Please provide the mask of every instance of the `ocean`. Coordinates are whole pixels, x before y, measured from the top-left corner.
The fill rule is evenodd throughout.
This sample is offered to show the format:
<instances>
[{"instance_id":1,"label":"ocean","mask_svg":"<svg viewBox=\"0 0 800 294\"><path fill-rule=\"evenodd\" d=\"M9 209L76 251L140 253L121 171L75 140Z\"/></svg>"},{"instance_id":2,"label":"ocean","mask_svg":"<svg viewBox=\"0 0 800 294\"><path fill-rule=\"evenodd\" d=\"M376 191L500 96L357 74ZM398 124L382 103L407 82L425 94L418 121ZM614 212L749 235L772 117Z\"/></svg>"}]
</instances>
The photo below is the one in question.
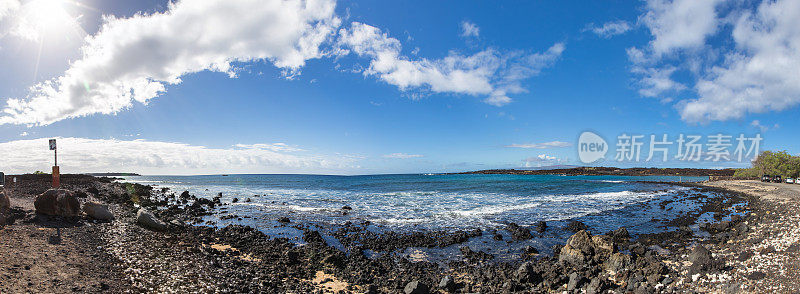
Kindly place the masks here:
<instances>
[{"instance_id":1,"label":"ocean","mask_svg":"<svg viewBox=\"0 0 800 294\"><path fill-rule=\"evenodd\" d=\"M637 176L598 176L439 174L405 174L397 175L334 176L326 175L261 175L141 176L123 177L124 181L169 188L176 195L185 190L198 197L212 198L222 192L222 203L229 203L215 214L205 218L208 224L216 226L239 224L255 227L274 237L286 237L299 242L302 232L276 222L279 217L289 217L293 223L302 223L316 227L323 233L332 231L347 222L371 222L370 228L377 231L389 230L403 232L424 230L445 231L481 229L487 232L501 232L510 222L527 227L544 220L556 232L570 221L578 220L588 225L592 231L602 233L624 226L633 234L650 233L669 229L652 220L676 217L692 207L667 208L659 204L690 188L663 183L683 181L704 181L707 177ZM551 245L564 240L569 233L552 233L516 246L534 245L544 251ZM488 237L470 241L477 247L495 247ZM238 203L232 203L234 197L239 199ZM346 205L353 210L342 210Z\"/></svg>"}]
</instances>

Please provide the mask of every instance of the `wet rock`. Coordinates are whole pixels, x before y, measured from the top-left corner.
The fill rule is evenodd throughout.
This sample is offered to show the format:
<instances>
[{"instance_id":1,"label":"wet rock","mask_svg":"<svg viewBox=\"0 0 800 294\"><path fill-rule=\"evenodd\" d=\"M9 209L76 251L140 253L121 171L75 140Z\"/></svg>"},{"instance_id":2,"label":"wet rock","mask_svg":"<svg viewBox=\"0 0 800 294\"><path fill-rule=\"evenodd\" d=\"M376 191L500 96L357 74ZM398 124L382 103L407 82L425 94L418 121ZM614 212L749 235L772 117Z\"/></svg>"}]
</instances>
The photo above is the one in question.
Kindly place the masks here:
<instances>
[{"instance_id":1,"label":"wet rock","mask_svg":"<svg viewBox=\"0 0 800 294\"><path fill-rule=\"evenodd\" d=\"M718 268L719 264L713 257L711 252L707 249L701 245L696 245L692 251L689 256L689 261L692 263L690 267L689 274L691 275L708 271Z\"/></svg>"},{"instance_id":2,"label":"wet rock","mask_svg":"<svg viewBox=\"0 0 800 294\"><path fill-rule=\"evenodd\" d=\"M523 248L523 254L530 255L534 255L539 254L539 252L535 247L531 246L525 246L527 247Z\"/></svg>"},{"instance_id":3,"label":"wet rock","mask_svg":"<svg viewBox=\"0 0 800 294\"><path fill-rule=\"evenodd\" d=\"M137 223L142 226L150 229L158 231L162 231L166 230L167 226L165 223L155 217L152 213L142 207L137 213Z\"/></svg>"},{"instance_id":4,"label":"wet rock","mask_svg":"<svg viewBox=\"0 0 800 294\"><path fill-rule=\"evenodd\" d=\"M245 202L250 203L248 202L252 202L252 199L250 198L246 198Z\"/></svg>"},{"instance_id":5,"label":"wet rock","mask_svg":"<svg viewBox=\"0 0 800 294\"><path fill-rule=\"evenodd\" d=\"M239 199L235 197L234 199L233 197L232 203L236 203L239 202Z\"/></svg>"},{"instance_id":6,"label":"wet rock","mask_svg":"<svg viewBox=\"0 0 800 294\"><path fill-rule=\"evenodd\" d=\"M287 217L280 217L279 219L278 217L278 222L283 223L290 223L290 219Z\"/></svg>"},{"instance_id":7,"label":"wet rock","mask_svg":"<svg viewBox=\"0 0 800 294\"><path fill-rule=\"evenodd\" d=\"M624 226L613 231L610 231L607 235L611 237L614 242L618 242L618 243L630 241L630 235L628 231Z\"/></svg>"},{"instance_id":8,"label":"wet rock","mask_svg":"<svg viewBox=\"0 0 800 294\"><path fill-rule=\"evenodd\" d=\"M455 292L456 288L456 284L451 276L444 276L440 281L438 285L439 288L445 290L449 292Z\"/></svg>"},{"instance_id":9,"label":"wet rock","mask_svg":"<svg viewBox=\"0 0 800 294\"><path fill-rule=\"evenodd\" d=\"M89 216L95 219L105 221L110 221L114 219L114 215L113 215L108 208L108 205L106 205L94 202L86 202L83 207L83 211Z\"/></svg>"},{"instance_id":10,"label":"wet rock","mask_svg":"<svg viewBox=\"0 0 800 294\"><path fill-rule=\"evenodd\" d=\"M407 294L428 294L429 290L428 286L418 280L414 280L406 285L404 288L404 293Z\"/></svg>"},{"instance_id":11,"label":"wet rock","mask_svg":"<svg viewBox=\"0 0 800 294\"><path fill-rule=\"evenodd\" d=\"M493 239L497 241L502 241L503 239L503 238L502 234L498 233L494 233L493 235Z\"/></svg>"},{"instance_id":12,"label":"wet rock","mask_svg":"<svg viewBox=\"0 0 800 294\"><path fill-rule=\"evenodd\" d=\"M324 239L318 231L305 231L303 237L303 241L307 243L314 244L326 244Z\"/></svg>"},{"instance_id":13,"label":"wet rock","mask_svg":"<svg viewBox=\"0 0 800 294\"><path fill-rule=\"evenodd\" d=\"M51 189L36 197L34 204L37 213L41 214L68 217L78 216L80 213L80 204L78 201L76 196L70 191L62 189Z\"/></svg>"},{"instance_id":14,"label":"wet rock","mask_svg":"<svg viewBox=\"0 0 800 294\"><path fill-rule=\"evenodd\" d=\"M527 240L532 238L533 236L531 234L529 229L518 225L515 223L509 223L506 228L512 235L512 240Z\"/></svg>"},{"instance_id":15,"label":"wet rock","mask_svg":"<svg viewBox=\"0 0 800 294\"><path fill-rule=\"evenodd\" d=\"M547 225L545 221L537 221L534 227L536 231L536 232L540 233L540 234L545 232L547 228Z\"/></svg>"},{"instance_id":16,"label":"wet rock","mask_svg":"<svg viewBox=\"0 0 800 294\"><path fill-rule=\"evenodd\" d=\"M190 193L188 191L184 191L180 194L180 198L183 199L189 199L190 197Z\"/></svg>"},{"instance_id":17,"label":"wet rock","mask_svg":"<svg viewBox=\"0 0 800 294\"><path fill-rule=\"evenodd\" d=\"M343 210L352 210L352 207L346 205L341 208Z\"/></svg>"},{"instance_id":18,"label":"wet rock","mask_svg":"<svg viewBox=\"0 0 800 294\"><path fill-rule=\"evenodd\" d=\"M569 231L575 232L579 232L579 231L588 229L588 227L583 223L579 221L571 221L566 227L565 229Z\"/></svg>"},{"instance_id":19,"label":"wet rock","mask_svg":"<svg viewBox=\"0 0 800 294\"><path fill-rule=\"evenodd\" d=\"M472 262L474 262L493 259L495 257L494 256L485 252L481 251L474 251L470 248L468 246L464 246L460 248L463 257L468 260Z\"/></svg>"}]
</instances>

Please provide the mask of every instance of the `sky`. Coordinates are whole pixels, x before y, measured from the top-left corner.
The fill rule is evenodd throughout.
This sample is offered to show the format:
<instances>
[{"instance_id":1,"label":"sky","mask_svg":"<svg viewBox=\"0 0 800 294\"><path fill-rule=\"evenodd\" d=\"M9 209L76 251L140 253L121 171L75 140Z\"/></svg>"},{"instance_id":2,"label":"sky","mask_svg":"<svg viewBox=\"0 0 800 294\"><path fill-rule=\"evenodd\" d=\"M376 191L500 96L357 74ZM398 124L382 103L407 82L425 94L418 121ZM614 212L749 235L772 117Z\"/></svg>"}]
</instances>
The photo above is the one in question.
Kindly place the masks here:
<instances>
[{"instance_id":1,"label":"sky","mask_svg":"<svg viewBox=\"0 0 800 294\"><path fill-rule=\"evenodd\" d=\"M196 1L0 0L0 172L23 173L50 169L53 157L46 140L57 137L60 172L135 172L145 174L284 173L357 174L452 172L500 168L532 168L556 165L593 165L631 167L746 167L751 159L711 160L712 137L717 134L728 136L733 154L737 137L762 138L758 150L783 150L800 155L800 121L800 2L791 0L761 1L734 0L558 1L358 1L311 0ZM597 163L580 161L578 136L589 130L608 143L608 154ZM679 136L700 135L703 151L700 161L680 159ZM642 135L641 160L615 160L625 135ZM652 135L670 141L667 160L647 160Z\"/></svg>"}]
</instances>

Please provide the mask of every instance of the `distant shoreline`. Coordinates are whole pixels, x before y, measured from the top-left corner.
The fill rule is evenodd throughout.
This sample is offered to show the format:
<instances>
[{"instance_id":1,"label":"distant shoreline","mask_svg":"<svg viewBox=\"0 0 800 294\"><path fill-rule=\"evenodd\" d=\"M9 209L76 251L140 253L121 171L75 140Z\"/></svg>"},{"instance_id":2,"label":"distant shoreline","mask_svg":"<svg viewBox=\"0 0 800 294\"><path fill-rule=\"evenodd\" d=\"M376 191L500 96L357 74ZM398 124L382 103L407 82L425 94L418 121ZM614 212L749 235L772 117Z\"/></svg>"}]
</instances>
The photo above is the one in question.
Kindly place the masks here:
<instances>
[{"instance_id":1,"label":"distant shoreline","mask_svg":"<svg viewBox=\"0 0 800 294\"><path fill-rule=\"evenodd\" d=\"M725 169L708 169L686 168L626 168L604 167L577 167L573 168L540 170L496 169L473 171L448 174L501 174L524 175L567 175L571 176L590 175L602 175L606 176L610 175L623 176L716 176L729 177L734 175L735 169L731 168Z\"/></svg>"}]
</instances>

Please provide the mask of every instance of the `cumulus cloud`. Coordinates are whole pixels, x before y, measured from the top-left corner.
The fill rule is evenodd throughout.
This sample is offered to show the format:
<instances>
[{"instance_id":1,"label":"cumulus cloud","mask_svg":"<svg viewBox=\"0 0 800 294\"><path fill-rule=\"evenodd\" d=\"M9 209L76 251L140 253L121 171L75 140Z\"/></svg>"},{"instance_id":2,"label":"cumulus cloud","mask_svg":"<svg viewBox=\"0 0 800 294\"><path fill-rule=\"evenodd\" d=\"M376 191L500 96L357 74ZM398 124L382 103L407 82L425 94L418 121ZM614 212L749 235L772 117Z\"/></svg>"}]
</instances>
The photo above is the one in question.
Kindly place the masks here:
<instances>
[{"instance_id":1,"label":"cumulus cloud","mask_svg":"<svg viewBox=\"0 0 800 294\"><path fill-rule=\"evenodd\" d=\"M652 38L647 47L628 49L628 58L633 63L632 72L639 76L640 95L663 98L665 94L671 97L676 92L690 91L688 99L678 101L675 105L684 121L695 123L703 123L715 120L721 121L741 118L750 113L760 113L783 110L800 104L800 32L795 28L800 27L800 3L791 0L761 1L756 7L739 3L719 4L723 1L651 0L647 2L647 12L642 17L643 23L649 28ZM691 78L684 84L676 82L671 76L681 71L686 72Z\"/></svg>"},{"instance_id":2,"label":"cumulus cloud","mask_svg":"<svg viewBox=\"0 0 800 294\"><path fill-rule=\"evenodd\" d=\"M83 57L73 62L62 76L32 86L27 97L23 99L8 99L0 124L49 124L59 120L98 113L111 114L132 106L133 101L145 103L165 92L167 85L179 84L183 75L209 70L235 76L234 62L268 61L294 75L310 59L321 57L320 45L327 40L340 24L340 19L334 14L335 2L331 0L270 0L266 1L256 0L230 1L215 0L211 1L183 1L170 3L167 11L150 14L138 14L130 18L105 17L103 25L95 35L88 37L82 49Z\"/></svg>"},{"instance_id":3,"label":"cumulus cloud","mask_svg":"<svg viewBox=\"0 0 800 294\"><path fill-rule=\"evenodd\" d=\"M63 173L106 172L134 172L146 174L203 174L224 172L235 173L269 173L318 172L323 171L339 173L343 170L353 167L354 159L346 156L327 156L289 154L283 150L271 150L258 145L242 145L235 148L212 148L181 143L133 140L70 138L58 138L59 164ZM23 140L0 143L0 154L4 154L0 165L0 169L8 173L27 173L39 170L48 170L52 163L52 152L48 150L48 138ZM263 146L284 146L280 144L263 144Z\"/></svg>"},{"instance_id":4,"label":"cumulus cloud","mask_svg":"<svg viewBox=\"0 0 800 294\"><path fill-rule=\"evenodd\" d=\"M462 29L461 36L464 37L478 37L479 35L479 27L475 24L467 21L463 21L461 24L461 31Z\"/></svg>"},{"instance_id":5,"label":"cumulus cloud","mask_svg":"<svg viewBox=\"0 0 800 294\"><path fill-rule=\"evenodd\" d=\"M681 115L685 120L692 121L725 120L743 117L747 113L762 113L768 111L779 111L800 104L800 29L800 1L763 1L755 12L746 12L735 22L732 35L737 48L725 54L725 62L708 70L708 75L698 80L695 87L698 97L682 105Z\"/></svg>"},{"instance_id":6,"label":"cumulus cloud","mask_svg":"<svg viewBox=\"0 0 800 294\"><path fill-rule=\"evenodd\" d=\"M690 48L702 46L705 42L706 38L717 30L719 23L715 8L723 0L708 0L704 1L688 0L647 0L647 13L642 17L643 22L650 30L654 38L650 43L654 53L658 55L666 54L675 49Z\"/></svg>"},{"instance_id":7,"label":"cumulus cloud","mask_svg":"<svg viewBox=\"0 0 800 294\"><path fill-rule=\"evenodd\" d=\"M553 141L549 142L538 143L516 144L512 144L504 146L509 148L513 148L536 149L559 148L572 146L572 144L567 142L557 141Z\"/></svg>"},{"instance_id":8,"label":"cumulus cloud","mask_svg":"<svg viewBox=\"0 0 800 294\"><path fill-rule=\"evenodd\" d=\"M383 155L384 158L397 159L404 159L419 158L423 157L423 155L415 154L395 153L391 153L393 154L389 154Z\"/></svg>"},{"instance_id":9,"label":"cumulus cloud","mask_svg":"<svg viewBox=\"0 0 800 294\"><path fill-rule=\"evenodd\" d=\"M542 69L553 64L560 56L565 47L562 43L557 43L543 53L526 54L515 52L503 54L493 49L487 49L471 55L462 55L452 51L444 58L435 60L423 59L413 60L401 54L402 46L399 40L390 37L377 28L366 24L355 22L348 28L340 29L340 44L343 54L351 52L371 59L369 67L364 71L365 75L376 76L380 79L405 91L416 89L428 90L437 93L451 93L478 96L487 96L483 102L501 107L513 100L507 95L524 92L521 81L540 73Z\"/></svg>"},{"instance_id":10,"label":"cumulus cloud","mask_svg":"<svg viewBox=\"0 0 800 294\"><path fill-rule=\"evenodd\" d=\"M620 35L625 33L631 30L632 26L628 22L624 21L615 21L613 22L608 22L598 27L591 27L590 30L597 35L603 38L609 38L616 35Z\"/></svg>"},{"instance_id":11,"label":"cumulus cloud","mask_svg":"<svg viewBox=\"0 0 800 294\"><path fill-rule=\"evenodd\" d=\"M267 62L283 70L288 79L297 75L308 60L328 56L340 56L351 52L370 61L369 68L363 71L405 91L461 94L483 97L486 103L501 106L512 101L509 95L527 91L520 82L540 73L542 69L554 63L565 49L559 42L542 53L506 52L490 49L466 55L451 51L444 58L432 60L422 58L415 60L402 56L400 41L389 37L378 28L355 22L349 28L339 30L342 21L335 13L335 0L249 0L235 1L171 1L166 11L146 14L140 13L128 18L104 16L102 25L96 34L87 37L81 49L82 57L71 63L63 75L31 86L26 97L8 98L0 114L0 124L48 125L60 120L96 114L114 114L137 104L146 104L152 99L165 93L169 86L180 84L183 76L204 71L222 72L236 78L238 63ZM14 9L11 4L5 4L0 12L7 14ZM479 30L471 23L466 33L477 35ZM4 3L18 3L10 0L0 0ZM410 93L415 97L424 93Z\"/></svg>"}]
</instances>

